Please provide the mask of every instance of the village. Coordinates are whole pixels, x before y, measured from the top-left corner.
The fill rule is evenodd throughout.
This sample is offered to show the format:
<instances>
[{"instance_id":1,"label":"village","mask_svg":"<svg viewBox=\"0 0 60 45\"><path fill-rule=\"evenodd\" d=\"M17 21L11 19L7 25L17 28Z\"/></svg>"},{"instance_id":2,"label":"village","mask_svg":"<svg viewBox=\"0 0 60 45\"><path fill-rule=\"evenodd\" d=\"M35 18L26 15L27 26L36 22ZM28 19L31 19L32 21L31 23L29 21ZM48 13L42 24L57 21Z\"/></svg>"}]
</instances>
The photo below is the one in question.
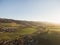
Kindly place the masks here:
<instances>
[{"instance_id":1,"label":"village","mask_svg":"<svg viewBox=\"0 0 60 45\"><path fill-rule=\"evenodd\" d=\"M0 27L0 32L15 32L17 29L14 27Z\"/></svg>"}]
</instances>

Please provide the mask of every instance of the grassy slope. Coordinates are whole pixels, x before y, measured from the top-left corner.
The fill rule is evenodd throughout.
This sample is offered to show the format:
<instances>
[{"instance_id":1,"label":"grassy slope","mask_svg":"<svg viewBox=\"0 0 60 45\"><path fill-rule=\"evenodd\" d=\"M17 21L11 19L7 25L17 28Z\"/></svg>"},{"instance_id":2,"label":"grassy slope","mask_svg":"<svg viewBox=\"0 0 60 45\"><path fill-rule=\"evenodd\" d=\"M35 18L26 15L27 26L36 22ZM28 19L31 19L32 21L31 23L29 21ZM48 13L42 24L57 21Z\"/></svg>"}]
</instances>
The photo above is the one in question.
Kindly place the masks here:
<instances>
[{"instance_id":1,"label":"grassy slope","mask_svg":"<svg viewBox=\"0 0 60 45\"><path fill-rule=\"evenodd\" d=\"M13 27L17 28L17 31L15 32L0 32L0 39L15 39L15 38L20 36L18 35L22 35L31 34L36 31L37 31L35 27L31 27L21 28L23 29L20 28L22 26L19 24L14 25L16 26L11 26L11 24L9 23L1 23L0 28L1 26L4 27ZM20 26L20 27L19 27L19 26Z\"/></svg>"}]
</instances>

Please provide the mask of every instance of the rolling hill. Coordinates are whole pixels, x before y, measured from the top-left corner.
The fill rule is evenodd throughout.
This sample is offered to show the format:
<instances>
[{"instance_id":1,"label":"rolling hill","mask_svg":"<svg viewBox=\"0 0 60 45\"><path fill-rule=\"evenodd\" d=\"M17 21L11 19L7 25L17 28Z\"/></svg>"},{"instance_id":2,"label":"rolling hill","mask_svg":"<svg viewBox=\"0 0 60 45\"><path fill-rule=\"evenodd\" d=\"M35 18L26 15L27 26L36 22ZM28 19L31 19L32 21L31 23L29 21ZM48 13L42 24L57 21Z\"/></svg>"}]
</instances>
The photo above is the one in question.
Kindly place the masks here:
<instances>
[{"instance_id":1,"label":"rolling hill","mask_svg":"<svg viewBox=\"0 0 60 45\"><path fill-rule=\"evenodd\" d=\"M60 25L53 24L45 22L33 21L17 20L9 19L0 18L0 40L15 40L16 38L20 38L21 34L22 36L23 37L27 35L30 35L34 38L32 39L36 39L38 42L39 43L35 45L49 45L49 44L52 45L60 45L59 41L60 43ZM43 43L44 43L45 44L43 44Z\"/></svg>"}]
</instances>

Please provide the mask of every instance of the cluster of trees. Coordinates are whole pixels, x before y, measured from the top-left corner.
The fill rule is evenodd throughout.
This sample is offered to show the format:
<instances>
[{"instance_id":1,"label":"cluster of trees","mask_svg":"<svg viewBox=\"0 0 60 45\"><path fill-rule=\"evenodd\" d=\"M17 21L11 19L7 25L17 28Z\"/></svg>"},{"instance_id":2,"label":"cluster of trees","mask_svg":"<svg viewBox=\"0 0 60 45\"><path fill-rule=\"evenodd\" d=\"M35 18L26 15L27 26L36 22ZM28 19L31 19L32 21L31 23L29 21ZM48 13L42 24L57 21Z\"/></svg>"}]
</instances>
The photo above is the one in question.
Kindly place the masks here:
<instances>
[{"instance_id":1,"label":"cluster of trees","mask_svg":"<svg viewBox=\"0 0 60 45\"><path fill-rule=\"evenodd\" d=\"M36 36L26 35L22 37L20 36L21 37L14 39L16 40L0 40L0 45L51 45L51 43L48 39L38 38L34 37Z\"/></svg>"}]
</instances>

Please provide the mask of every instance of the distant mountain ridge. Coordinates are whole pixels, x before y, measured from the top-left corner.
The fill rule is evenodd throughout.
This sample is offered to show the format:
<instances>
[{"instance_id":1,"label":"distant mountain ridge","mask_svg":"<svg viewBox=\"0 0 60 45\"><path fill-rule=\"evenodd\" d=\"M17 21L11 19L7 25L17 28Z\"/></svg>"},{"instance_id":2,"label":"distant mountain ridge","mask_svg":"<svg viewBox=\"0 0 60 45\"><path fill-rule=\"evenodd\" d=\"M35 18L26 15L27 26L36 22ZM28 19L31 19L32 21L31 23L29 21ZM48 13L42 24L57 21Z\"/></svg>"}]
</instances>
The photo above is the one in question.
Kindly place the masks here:
<instances>
[{"instance_id":1,"label":"distant mountain ridge","mask_svg":"<svg viewBox=\"0 0 60 45\"><path fill-rule=\"evenodd\" d=\"M41 22L32 21L20 20L16 20L3 18L0 18L0 23L10 23L14 22L18 24L29 25L35 25L44 24Z\"/></svg>"},{"instance_id":2,"label":"distant mountain ridge","mask_svg":"<svg viewBox=\"0 0 60 45\"><path fill-rule=\"evenodd\" d=\"M17 24L21 24L27 26L60 26L60 25L58 25L51 23L38 21L31 21L21 20L17 20L4 18L0 18L0 23L12 23L13 22Z\"/></svg>"}]
</instances>

